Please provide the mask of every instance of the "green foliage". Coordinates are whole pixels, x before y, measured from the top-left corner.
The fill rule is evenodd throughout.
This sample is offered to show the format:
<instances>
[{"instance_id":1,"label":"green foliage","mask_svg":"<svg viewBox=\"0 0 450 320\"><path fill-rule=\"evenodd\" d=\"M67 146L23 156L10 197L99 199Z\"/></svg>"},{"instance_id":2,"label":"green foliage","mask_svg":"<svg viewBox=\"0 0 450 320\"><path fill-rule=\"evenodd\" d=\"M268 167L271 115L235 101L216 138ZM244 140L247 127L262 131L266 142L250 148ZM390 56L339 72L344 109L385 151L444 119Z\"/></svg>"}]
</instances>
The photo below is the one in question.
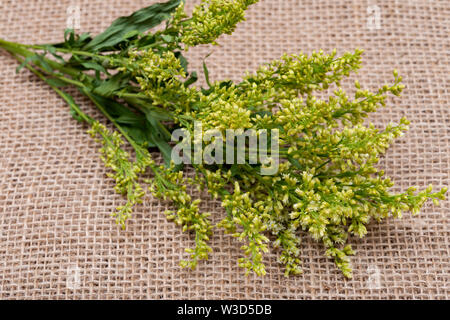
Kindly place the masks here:
<instances>
[{"instance_id":1,"label":"green foliage","mask_svg":"<svg viewBox=\"0 0 450 320\"><path fill-rule=\"evenodd\" d=\"M170 210L165 212L167 219L172 220L178 225L182 227L184 231L193 231L195 234L195 249L187 248L186 252L190 254L190 260L181 262L182 267L189 267L193 269L197 266L199 259L208 260L208 253L213 250L206 244L212 232L212 226L208 218L211 214L207 213L201 213L199 210L200 199L192 200L191 196L186 191L186 186L189 182L183 176L183 172L176 170L173 162L169 167L159 166L155 172L155 178L146 182L150 184L149 190L155 197L166 200L170 200L177 209L176 211Z\"/></svg>"},{"instance_id":2,"label":"green foliage","mask_svg":"<svg viewBox=\"0 0 450 320\"><path fill-rule=\"evenodd\" d=\"M171 0L167 2L155 4L137 11L131 15L126 17L121 17L116 20L102 33L95 37L83 47L84 50L91 51L103 51L116 48L117 45L138 34L148 30L160 24L161 22L170 18L170 14L179 6L181 0Z\"/></svg>"},{"instance_id":3,"label":"green foliage","mask_svg":"<svg viewBox=\"0 0 450 320\"><path fill-rule=\"evenodd\" d=\"M244 14L249 5L256 3L259 0L203 0L201 4L195 7L191 17L186 24L181 24L181 41L188 46L195 46L201 44L217 44L216 39L223 34L231 34L235 29L237 24L245 19ZM175 16L178 21L178 15L186 16L178 11Z\"/></svg>"}]
</instances>

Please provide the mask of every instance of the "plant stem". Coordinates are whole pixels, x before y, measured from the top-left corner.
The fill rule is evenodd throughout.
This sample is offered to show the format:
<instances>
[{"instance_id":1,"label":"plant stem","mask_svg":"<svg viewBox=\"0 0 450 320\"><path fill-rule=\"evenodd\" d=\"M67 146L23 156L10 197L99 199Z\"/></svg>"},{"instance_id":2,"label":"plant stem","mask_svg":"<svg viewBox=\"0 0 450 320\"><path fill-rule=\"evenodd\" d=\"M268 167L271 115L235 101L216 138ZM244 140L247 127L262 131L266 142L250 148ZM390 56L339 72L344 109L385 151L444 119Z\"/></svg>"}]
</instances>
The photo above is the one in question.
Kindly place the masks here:
<instances>
[{"instance_id":1,"label":"plant stem","mask_svg":"<svg viewBox=\"0 0 450 320\"><path fill-rule=\"evenodd\" d=\"M36 53L32 51L26 49L26 45L16 43L7 41L0 39L0 46L11 53L14 53L23 57L27 58L36 55ZM90 77L72 68L67 67L53 60L43 57L44 61L49 64L51 68L58 70L74 78L79 78L82 74L89 78ZM38 62L35 64L39 65Z\"/></svg>"}]
</instances>

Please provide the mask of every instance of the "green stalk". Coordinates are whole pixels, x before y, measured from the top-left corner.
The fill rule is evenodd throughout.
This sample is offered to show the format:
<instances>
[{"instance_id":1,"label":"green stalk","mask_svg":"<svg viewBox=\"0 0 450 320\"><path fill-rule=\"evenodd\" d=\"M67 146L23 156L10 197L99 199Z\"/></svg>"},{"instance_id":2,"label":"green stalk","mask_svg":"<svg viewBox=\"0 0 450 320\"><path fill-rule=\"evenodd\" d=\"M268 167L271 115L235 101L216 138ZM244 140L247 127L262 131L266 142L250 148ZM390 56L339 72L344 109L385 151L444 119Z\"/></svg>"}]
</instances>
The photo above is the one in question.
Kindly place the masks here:
<instances>
[{"instance_id":1,"label":"green stalk","mask_svg":"<svg viewBox=\"0 0 450 320\"><path fill-rule=\"evenodd\" d=\"M89 52L88 51L76 50L61 48L54 47L54 48L56 52L65 53L69 53L74 55L78 55L85 56L93 58L97 58L103 61L107 61L109 62L114 59L113 58L106 56ZM13 42L8 41L1 39L0 40L0 47L18 48L27 49L44 50L48 49L46 45L30 45Z\"/></svg>"},{"instance_id":2,"label":"green stalk","mask_svg":"<svg viewBox=\"0 0 450 320\"><path fill-rule=\"evenodd\" d=\"M0 47L3 48L11 53L14 53L20 56L27 58L35 55L36 53L32 51L26 49L26 46L21 44L16 43L7 41L0 39ZM75 69L67 67L53 60L44 57L45 62L48 63L51 68L58 70L62 72L75 78L80 77L82 73ZM88 78L90 76L84 75ZM95 78L90 77L93 79Z\"/></svg>"},{"instance_id":3,"label":"green stalk","mask_svg":"<svg viewBox=\"0 0 450 320\"><path fill-rule=\"evenodd\" d=\"M65 74L70 76L75 79L70 79L59 74L51 73L50 75L62 81L76 86L81 89L88 89L90 86L86 84L95 80L95 78L82 72L72 68L64 66L64 65L53 60L43 57L44 61L53 69L60 71ZM32 48L41 50L45 50L45 46L37 45L28 45L7 41L0 38L0 47L3 48L12 54L18 55L27 58L35 55L36 53L27 49L28 48ZM137 107L141 112L145 112L144 108L136 104L136 99L140 99L144 100L149 98L144 95L137 93L119 92L115 94L118 98L122 98L129 103ZM92 57L105 57L100 55L92 54L83 51L54 48L58 50L58 51L75 54L80 54L80 53L88 55ZM164 113L168 114L174 118L176 116L164 109L154 106L152 107L158 109ZM38 60L35 64L40 67L41 67ZM84 78L86 81L79 81Z\"/></svg>"},{"instance_id":4,"label":"green stalk","mask_svg":"<svg viewBox=\"0 0 450 320\"><path fill-rule=\"evenodd\" d=\"M47 82L47 78L41 73L37 70L28 64L25 67L45 82L50 85L51 88L69 104L82 119L91 125L94 120L82 111L81 110L78 106L68 99L67 95L63 94L65 93L55 86ZM21 63L24 61L19 57L18 56L13 54L13 57Z\"/></svg>"}]
</instances>

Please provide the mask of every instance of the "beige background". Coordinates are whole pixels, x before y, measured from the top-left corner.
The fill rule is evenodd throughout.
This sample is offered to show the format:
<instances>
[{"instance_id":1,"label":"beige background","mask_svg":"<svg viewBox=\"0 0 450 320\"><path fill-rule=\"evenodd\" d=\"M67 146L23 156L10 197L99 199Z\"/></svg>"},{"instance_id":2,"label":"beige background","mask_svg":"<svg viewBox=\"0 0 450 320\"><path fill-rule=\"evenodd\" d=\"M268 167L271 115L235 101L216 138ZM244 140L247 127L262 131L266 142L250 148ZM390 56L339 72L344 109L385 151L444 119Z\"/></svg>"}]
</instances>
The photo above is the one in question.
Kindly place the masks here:
<instances>
[{"instance_id":1,"label":"beige background","mask_svg":"<svg viewBox=\"0 0 450 320\"><path fill-rule=\"evenodd\" d=\"M115 299L181 299L259 299L360 298L449 299L449 201L444 201L439 208L427 203L420 216L413 218L408 214L401 220L370 224L367 238L351 240L358 254L354 258L354 280L345 280L330 261L323 256L323 248L306 237L302 246L303 276L286 278L276 261L277 253L271 253L266 258L268 273L265 277L245 276L236 261L240 254L240 243L218 231L211 241L214 251L209 262L202 262L196 271L181 270L177 263L185 256L184 248L192 244L192 238L166 219L163 213L164 205L148 196L143 205L138 207L126 231L120 231L108 214L124 201L111 190L113 185L97 155L98 145L85 134L86 127L72 119L64 102L51 89L25 70L16 76L14 60L4 52L0 52L0 298ZM449 40L450 2L443 0L328 1L322 0L263 0L248 11L248 21L240 24L234 35L222 38L220 47L193 48L189 53L194 68L200 70L201 58L212 51L213 55L208 59L211 77L215 79L231 78L237 81L245 69L253 70L261 63L278 57L283 53L310 52L321 48L328 51L336 47L340 53L359 47L365 49L364 65L358 77L363 86L374 89L391 80L391 70L397 67L407 87L402 98L391 99L388 106L369 119L378 125L384 125L405 115L412 121L411 130L389 150L380 164L393 178L399 191L414 184L423 187L430 183L440 187L449 184L450 162L450 83L449 73L450 47ZM156 1L96 0L75 1L0 0L0 37L13 41L40 43L61 41L66 23L66 10L71 3L81 9L81 30L96 33L107 27L112 20ZM371 29L367 22L370 17L367 8L371 5L379 5L381 17L380 29ZM215 222L224 214L217 205L205 200L204 209L211 208ZM79 274L79 287L68 286L67 277ZM77 94L77 99L87 111L94 108Z\"/></svg>"}]
</instances>

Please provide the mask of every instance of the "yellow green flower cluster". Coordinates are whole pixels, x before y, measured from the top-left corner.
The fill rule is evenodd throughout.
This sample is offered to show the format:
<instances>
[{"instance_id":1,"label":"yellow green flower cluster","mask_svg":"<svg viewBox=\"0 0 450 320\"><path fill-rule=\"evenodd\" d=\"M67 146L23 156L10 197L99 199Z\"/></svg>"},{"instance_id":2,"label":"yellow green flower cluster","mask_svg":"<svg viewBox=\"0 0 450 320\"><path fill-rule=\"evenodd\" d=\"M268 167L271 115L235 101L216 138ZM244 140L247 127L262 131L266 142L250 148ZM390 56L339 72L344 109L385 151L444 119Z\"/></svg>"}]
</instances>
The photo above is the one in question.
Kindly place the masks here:
<instances>
[{"instance_id":1,"label":"yellow green flower cluster","mask_svg":"<svg viewBox=\"0 0 450 320\"><path fill-rule=\"evenodd\" d=\"M168 66L175 57L168 54L159 57L157 53L134 55L133 59L140 62L142 72L149 75L138 78L142 91L152 100L171 98L171 104L158 103L168 111L191 116L192 120L200 121L204 129L219 129L223 134L228 129L280 129L279 139L281 163L278 174L271 176L261 176L257 167L248 164L235 166L238 173L232 175L229 167L223 165L205 168L197 165L197 181L206 186L214 197L220 197L228 215L219 225L239 239L248 242L242 247L246 257L239 260L239 265L260 275L265 273L261 255L268 250L266 232L271 232L276 238L274 246L281 249L280 262L286 265L286 274L300 274L299 229L307 230L314 239L323 243L328 257L332 257L345 276L351 277L351 266L348 256L354 253L346 243L349 234L362 237L367 233L366 226L371 219L380 220L391 215L398 217L406 210L417 212L427 198L443 199L446 189L433 194L429 188L415 195L412 189L400 194L392 194L388 191L393 185L389 178L384 178L384 173L375 168L380 156L392 142L407 130L409 122L404 118L396 125L391 123L383 130L362 123L368 114L385 105L388 93L399 96L404 87L396 71L392 85L385 85L375 92L362 89L356 81L354 99L350 98L340 86L340 81L361 66L361 49L338 57L335 51L327 55L321 51L311 54L285 55L258 69L255 74L247 74L241 83L214 82L209 90L186 89L176 77L184 74L173 70L180 70L180 65L175 62ZM332 96L325 100L317 98L313 93L327 89L331 86L336 86ZM159 99L148 92L157 77L163 77L166 85L157 84ZM172 83L181 89L177 95ZM192 124L187 124L185 128L192 132Z\"/></svg>"},{"instance_id":2,"label":"yellow green flower cluster","mask_svg":"<svg viewBox=\"0 0 450 320\"><path fill-rule=\"evenodd\" d=\"M186 252L190 254L190 260L184 260L180 262L183 267L189 267L193 269L197 266L199 260L208 260L208 255L212 250L207 243L212 232L212 226L209 220L210 213L201 213L199 209L200 199L193 200L186 190L186 186L190 181L183 176L183 172L174 170L175 167L173 163L169 167L159 166L157 171L155 171L155 176L153 180L146 180L150 185L149 189L154 196L158 198L171 201L172 205L176 207L177 211L169 210L165 212L168 219L174 221L177 225L182 226L183 231L193 231L195 234L195 249L187 248Z\"/></svg>"},{"instance_id":3,"label":"yellow green flower cluster","mask_svg":"<svg viewBox=\"0 0 450 320\"><path fill-rule=\"evenodd\" d=\"M140 204L145 193L138 181L138 175L144 172L149 163L150 158L140 158L141 161L131 162L129 154L121 147L124 143L120 135L117 131L111 132L102 124L95 120L88 132L97 142L102 143L103 147L100 149L101 157L106 167L110 168L115 173L107 173L108 177L112 178L116 181L115 190L118 194L127 195L127 202L124 206L119 206L113 214L118 225L125 229L126 222L131 216L133 206L138 203ZM100 139L94 138L100 135Z\"/></svg>"}]
</instances>

